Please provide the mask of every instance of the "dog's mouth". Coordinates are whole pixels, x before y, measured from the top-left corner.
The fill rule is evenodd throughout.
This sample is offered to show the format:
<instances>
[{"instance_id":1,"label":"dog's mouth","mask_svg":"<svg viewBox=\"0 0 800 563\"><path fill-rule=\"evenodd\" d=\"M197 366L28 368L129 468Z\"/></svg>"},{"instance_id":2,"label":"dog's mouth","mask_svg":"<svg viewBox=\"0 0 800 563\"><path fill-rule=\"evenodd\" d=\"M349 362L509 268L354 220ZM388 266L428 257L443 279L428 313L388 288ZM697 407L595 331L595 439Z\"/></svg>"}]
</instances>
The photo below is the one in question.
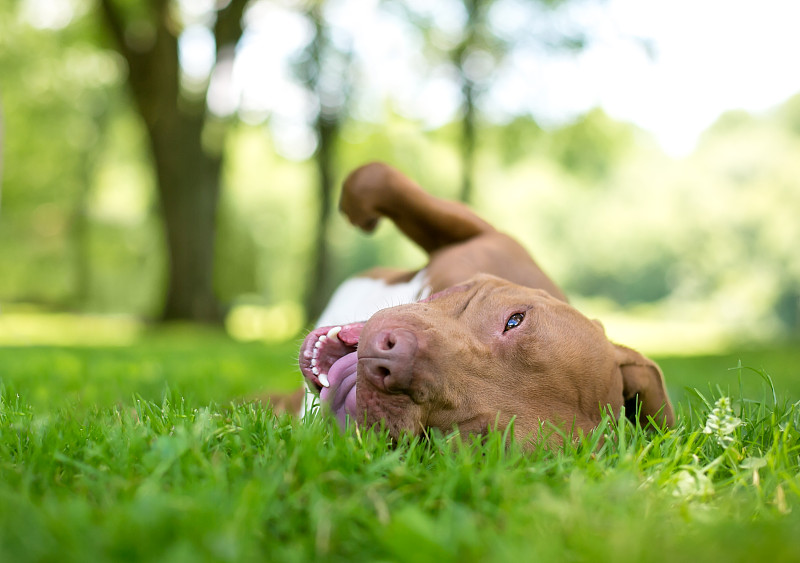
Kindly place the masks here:
<instances>
[{"instance_id":1,"label":"dog's mouth","mask_svg":"<svg viewBox=\"0 0 800 563\"><path fill-rule=\"evenodd\" d=\"M299 357L299 366L311 389L320 392L336 383L340 382L343 377L354 375L357 365L357 349L360 335L367 321L337 326L329 326L317 328L307 335L301 347ZM470 286L462 284L436 293L418 301L420 303L426 303L455 292L464 291Z\"/></svg>"},{"instance_id":2,"label":"dog's mouth","mask_svg":"<svg viewBox=\"0 0 800 563\"><path fill-rule=\"evenodd\" d=\"M332 383L338 382L345 373L342 373L347 364L355 364L358 342L364 323L355 323L342 326L319 327L307 335L301 347L299 357L299 364L301 371L308 382L318 392L330 387Z\"/></svg>"},{"instance_id":3,"label":"dog's mouth","mask_svg":"<svg viewBox=\"0 0 800 563\"><path fill-rule=\"evenodd\" d=\"M314 330L305 339L299 353L299 365L310 389L319 393L322 403L326 404L344 427L347 415L354 416L356 409L357 353L358 340L365 323L354 323L342 326L322 327Z\"/></svg>"},{"instance_id":4,"label":"dog's mouth","mask_svg":"<svg viewBox=\"0 0 800 563\"><path fill-rule=\"evenodd\" d=\"M299 356L299 366L310 390L319 394L322 403L328 405L342 423L346 415L354 416L356 409L356 390L358 359L357 352L360 335L367 321L343 325L320 327L309 333L301 346ZM460 285L431 295L419 302L429 302L456 291L464 291L468 286Z\"/></svg>"}]
</instances>

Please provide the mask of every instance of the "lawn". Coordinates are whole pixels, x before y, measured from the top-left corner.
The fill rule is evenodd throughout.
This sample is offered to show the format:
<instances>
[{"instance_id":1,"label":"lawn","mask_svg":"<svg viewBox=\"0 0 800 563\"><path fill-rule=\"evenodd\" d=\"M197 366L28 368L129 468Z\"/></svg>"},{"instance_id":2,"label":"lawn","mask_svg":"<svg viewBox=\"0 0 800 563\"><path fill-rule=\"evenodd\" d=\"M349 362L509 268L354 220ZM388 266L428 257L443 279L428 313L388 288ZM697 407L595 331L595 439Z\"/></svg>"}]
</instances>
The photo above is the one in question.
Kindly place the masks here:
<instances>
[{"instance_id":1,"label":"lawn","mask_svg":"<svg viewBox=\"0 0 800 563\"><path fill-rule=\"evenodd\" d=\"M248 400L266 390L291 389L298 380L294 358L298 343L275 346L236 343L212 332L159 332L147 334L125 347L0 347L0 561L247 561L251 560L542 561L800 561L800 547L800 347L797 342L757 347L738 347L720 356L659 358L680 418L676 430L652 434L607 419L600 431L561 451L522 452L515 444L507 448L498 433L479 444L452 434L390 446L381 431L341 431L324 419L303 425ZM715 400L729 395L734 416L744 421L728 434L703 433Z\"/></svg>"}]
</instances>

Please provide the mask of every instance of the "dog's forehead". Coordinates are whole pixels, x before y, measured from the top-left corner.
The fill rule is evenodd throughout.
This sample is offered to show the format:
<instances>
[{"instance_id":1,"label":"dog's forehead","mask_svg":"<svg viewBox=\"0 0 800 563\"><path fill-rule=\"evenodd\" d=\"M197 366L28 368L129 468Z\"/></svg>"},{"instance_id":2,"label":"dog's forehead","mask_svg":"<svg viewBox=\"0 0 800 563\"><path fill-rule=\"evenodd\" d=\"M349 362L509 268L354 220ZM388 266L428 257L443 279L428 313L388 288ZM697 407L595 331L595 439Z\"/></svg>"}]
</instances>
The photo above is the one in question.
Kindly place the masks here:
<instances>
[{"instance_id":1,"label":"dog's forehead","mask_svg":"<svg viewBox=\"0 0 800 563\"><path fill-rule=\"evenodd\" d=\"M429 303L433 301L439 300L453 294L460 293L465 293L470 289L471 285L466 283L464 284L456 285L435 293L424 299L419 300L418 303Z\"/></svg>"},{"instance_id":2,"label":"dog's forehead","mask_svg":"<svg viewBox=\"0 0 800 563\"><path fill-rule=\"evenodd\" d=\"M472 291L465 291L459 296L463 299L480 299L488 304L493 304L498 301L507 302L515 301L519 304L532 304L536 301L545 300L556 300L549 293L543 290L519 285L498 277L487 275L483 275L472 279L466 286Z\"/></svg>"},{"instance_id":3,"label":"dog's forehead","mask_svg":"<svg viewBox=\"0 0 800 563\"><path fill-rule=\"evenodd\" d=\"M531 288L513 283L504 279L489 275L479 275L462 284L457 285L436 293L418 303L424 305L429 304L440 310L456 309L460 311L468 306L472 309L503 307L510 305L516 305L520 306L551 302L559 304L563 303L544 290Z\"/></svg>"},{"instance_id":4,"label":"dog's forehead","mask_svg":"<svg viewBox=\"0 0 800 563\"><path fill-rule=\"evenodd\" d=\"M523 312L533 308L542 313L562 315L561 308L572 309L569 305L543 290L526 287L492 276L482 276L438 293L412 306L421 315L437 314L441 319L450 318L459 322L469 322L471 327L479 326L498 321L498 315L508 315L518 312ZM463 329L468 330L466 324Z\"/></svg>"}]
</instances>

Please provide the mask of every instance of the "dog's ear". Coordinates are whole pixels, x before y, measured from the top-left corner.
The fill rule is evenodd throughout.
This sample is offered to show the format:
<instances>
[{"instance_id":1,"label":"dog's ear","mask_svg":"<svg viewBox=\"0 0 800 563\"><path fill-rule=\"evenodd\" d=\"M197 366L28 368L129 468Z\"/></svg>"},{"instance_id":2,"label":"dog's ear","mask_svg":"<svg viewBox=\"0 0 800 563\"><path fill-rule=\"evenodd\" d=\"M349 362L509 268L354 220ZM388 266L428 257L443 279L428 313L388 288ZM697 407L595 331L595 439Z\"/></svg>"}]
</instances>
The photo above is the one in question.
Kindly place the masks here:
<instances>
[{"instance_id":1,"label":"dog's ear","mask_svg":"<svg viewBox=\"0 0 800 563\"><path fill-rule=\"evenodd\" d=\"M648 416L660 425L673 426L675 421L675 415L667 394L662 372L656 363L632 349L619 345L615 345L615 355L617 364L621 374L623 385L623 397L626 415L630 420L634 421L638 410L640 423L643 427L649 425Z\"/></svg>"}]
</instances>

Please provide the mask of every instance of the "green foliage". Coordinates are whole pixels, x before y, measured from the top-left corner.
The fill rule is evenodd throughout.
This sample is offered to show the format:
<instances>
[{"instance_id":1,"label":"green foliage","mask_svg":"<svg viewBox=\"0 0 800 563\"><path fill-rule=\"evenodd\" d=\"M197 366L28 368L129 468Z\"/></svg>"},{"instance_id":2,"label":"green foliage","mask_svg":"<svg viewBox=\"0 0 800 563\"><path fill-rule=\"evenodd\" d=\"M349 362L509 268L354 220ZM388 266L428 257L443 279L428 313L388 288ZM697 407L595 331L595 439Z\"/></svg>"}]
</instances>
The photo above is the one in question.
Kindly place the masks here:
<instances>
[{"instance_id":1,"label":"green foliage","mask_svg":"<svg viewBox=\"0 0 800 563\"><path fill-rule=\"evenodd\" d=\"M342 432L322 417L302 424L258 404L224 401L250 385L270 387L290 370L287 351L227 343L212 334L160 333L131 350L61 349L0 350L3 385L0 395L0 559L9 561L240 560L440 560L635 561L792 559L798 532L800 416L796 405L779 398L787 379L776 379L777 401L767 385L764 400L734 394L733 413L745 423L736 427L726 448L702 431L717 393L697 393L680 403L677 428L649 434L626 421L604 420L596 432L559 450L540 448L525 454L517 444L506 448L503 433L492 433L480 442L453 434L403 441L393 448L380 430ZM699 383L707 374L706 365L686 359L683 368ZM734 380L761 380L759 373L731 371ZM41 403L36 390L47 383L52 399ZM797 357L795 349L787 347L781 354ZM97 386L93 398L80 392Z\"/></svg>"},{"instance_id":2,"label":"green foliage","mask_svg":"<svg viewBox=\"0 0 800 563\"><path fill-rule=\"evenodd\" d=\"M630 153L635 141L635 130L632 126L614 121L600 109L595 109L574 122L558 130L551 136L551 152L557 161L569 172L587 179L595 186L602 185L609 175L618 165L619 160Z\"/></svg>"},{"instance_id":3,"label":"green foliage","mask_svg":"<svg viewBox=\"0 0 800 563\"><path fill-rule=\"evenodd\" d=\"M795 95L784 103L778 110L775 116L775 120L790 131L796 136L800 136L800 95Z\"/></svg>"},{"instance_id":4,"label":"green foliage","mask_svg":"<svg viewBox=\"0 0 800 563\"><path fill-rule=\"evenodd\" d=\"M486 127L482 138L485 146L494 147L501 162L507 167L529 160L536 154L540 155L546 151L543 146L548 143L548 136L534 119L528 116L522 116L514 119L501 127Z\"/></svg>"},{"instance_id":5,"label":"green foliage","mask_svg":"<svg viewBox=\"0 0 800 563\"><path fill-rule=\"evenodd\" d=\"M149 264L146 256L159 254L159 245L153 241L154 226L145 224L151 182L141 145L141 134L127 112L121 86L125 71L113 54L97 46L99 32L93 19L86 14L83 4L72 6L76 11L74 21L62 29L37 29L25 20L25 3L9 3L0 8L0 65L4 79L2 97L5 125L3 201L0 238L15 242L6 246L0 260L4 274L0 279L0 296L5 300L23 300L95 310L134 308L147 313L157 298L152 284L159 274L159 259ZM143 283L132 284L129 292L118 292L120 279L129 279L134 271L144 273ZM80 271L86 266L90 270L85 279Z\"/></svg>"},{"instance_id":6,"label":"green foliage","mask_svg":"<svg viewBox=\"0 0 800 563\"><path fill-rule=\"evenodd\" d=\"M519 238L551 276L573 296L601 297L628 308L643 303L658 303L662 313L724 320L734 333L774 334L800 331L800 265L796 249L800 228L795 216L800 206L798 96L765 115L727 114L706 133L694 154L684 159L669 159L645 133L595 110L563 126L542 129L532 117L519 116L505 125L479 122L475 159L475 208L490 221ZM166 252L145 136L124 93L125 68L100 31L94 5L76 2L72 20L62 28L36 28L24 17L26 3L5 3L0 8L0 69L4 78L2 98L6 129L0 238L8 242L0 255L0 302L35 302L51 308L155 316L163 301ZM265 125L246 125L231 119L224 145L225 165L215 251L215 290L226 306L245 301L271 306L289 303L299 307L305 286L312 281L313 228L319 202L314 195L315 172L312 163L287 160L276 151ZM455 199L459 190L461 129L453 122L431 132L394 112L387 102L381 123L360 120L357 111L342 123L336 144L338 184L349 170L369 160L383 159L399 167L436 195ZM334 282L374 264L416 268L424 264L424 256L386 224L368 239L336 216L330 225L331 278ZM144 21L144 8L135 2L119 2L128 16ZM130 31L146 37L147 26Z\"/></svg>"}]
</instances>

